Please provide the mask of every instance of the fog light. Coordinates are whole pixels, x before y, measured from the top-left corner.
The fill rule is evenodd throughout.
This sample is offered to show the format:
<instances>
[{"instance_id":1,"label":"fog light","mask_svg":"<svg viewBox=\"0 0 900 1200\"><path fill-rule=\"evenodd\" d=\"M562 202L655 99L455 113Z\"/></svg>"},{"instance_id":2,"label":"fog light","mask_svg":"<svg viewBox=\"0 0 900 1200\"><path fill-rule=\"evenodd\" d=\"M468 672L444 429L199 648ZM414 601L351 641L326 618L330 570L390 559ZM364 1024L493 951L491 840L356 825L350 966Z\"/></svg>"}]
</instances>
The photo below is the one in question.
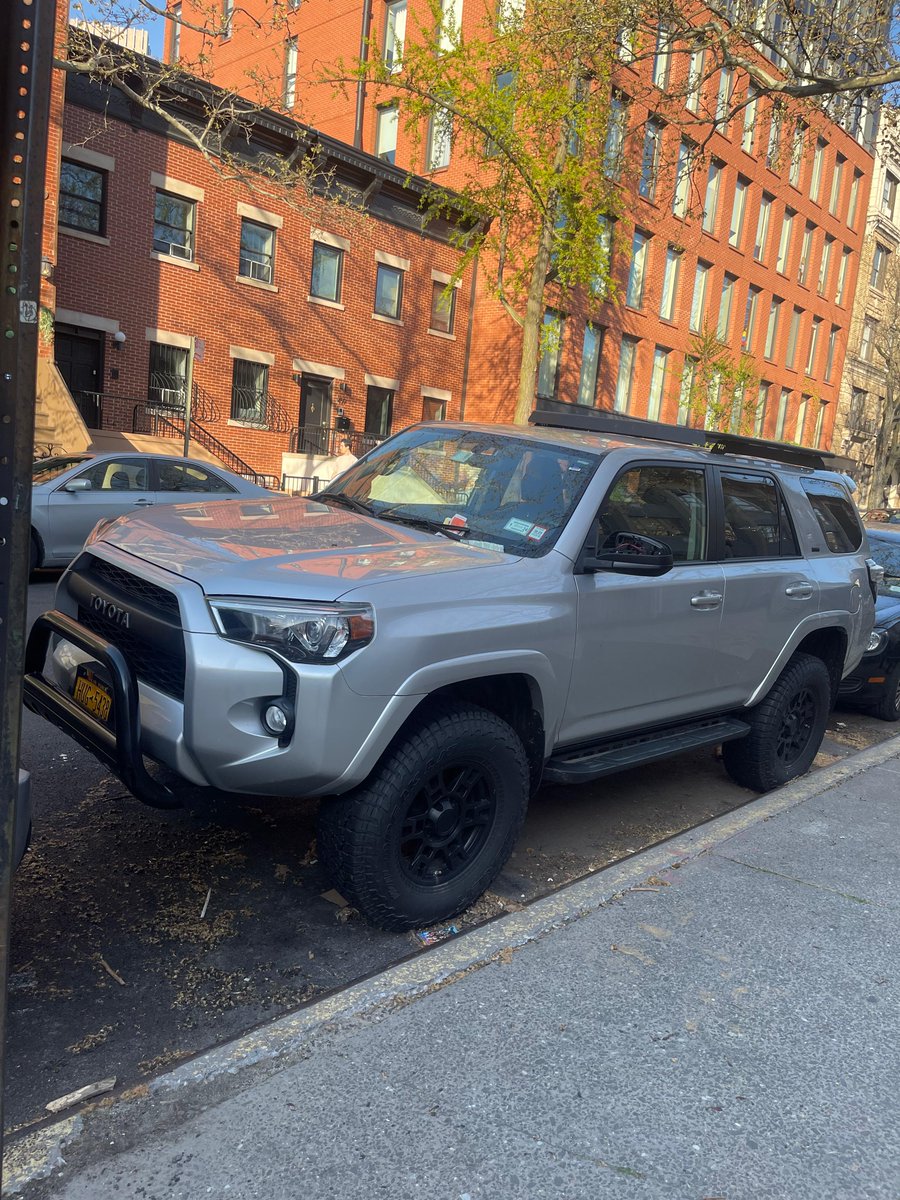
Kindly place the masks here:
<instances>
[{"instance_id":1,"label":"fog light","mask_svg":"<svg viewBox=\"0 0 900 1200\"><path fill-rule=\"evenodd\" d=\"M282 737L288 732L291 722L291 714L285 702L278 702L267 705L263 713L262 722L267 732L277 737Z\"/></svg>"}]
</instances>

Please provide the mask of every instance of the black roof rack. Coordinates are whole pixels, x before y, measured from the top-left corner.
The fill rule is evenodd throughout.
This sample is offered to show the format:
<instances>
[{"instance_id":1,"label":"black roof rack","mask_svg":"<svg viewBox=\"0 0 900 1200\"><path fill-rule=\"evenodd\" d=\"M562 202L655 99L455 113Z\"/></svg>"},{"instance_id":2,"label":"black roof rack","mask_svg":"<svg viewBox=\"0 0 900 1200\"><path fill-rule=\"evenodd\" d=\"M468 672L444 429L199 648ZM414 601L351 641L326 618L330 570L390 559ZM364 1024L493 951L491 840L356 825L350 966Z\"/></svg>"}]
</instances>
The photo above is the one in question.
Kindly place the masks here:
<instances>
[{"instance_id":1,"label":"black roof rack","mask_svg":"<svg viewBox=\"0 0 900 1200\"><path fill-rule=\"evenodd\" d=\"M660 441L706 449L712 453L742 455L772 460L813 469L841 470L846 462L829 451L717 431L709 431L658 422L605 410L584 408L558 400L552 408L536 409L529 418L530 423L537 426L563 428L602 434Z\"/></svg>"}]
</instances>

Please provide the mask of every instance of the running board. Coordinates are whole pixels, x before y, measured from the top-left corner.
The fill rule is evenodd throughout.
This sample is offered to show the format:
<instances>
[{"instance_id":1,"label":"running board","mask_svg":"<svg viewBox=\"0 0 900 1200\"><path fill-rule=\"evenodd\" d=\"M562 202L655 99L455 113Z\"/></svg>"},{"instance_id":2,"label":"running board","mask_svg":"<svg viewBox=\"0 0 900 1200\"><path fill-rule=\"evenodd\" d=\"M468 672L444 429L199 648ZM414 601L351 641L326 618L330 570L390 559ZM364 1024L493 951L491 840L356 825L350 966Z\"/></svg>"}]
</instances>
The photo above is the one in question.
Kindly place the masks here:
<instances>
[{"instance_id":1,"label":"running board","mask_svg":"<svg viewBox=\"0 0 900 1200\"><path fill-rule=\"evenodd\" d=\"M751 729L746 722L732 718L715 718L610 741L599 745L556 753L545 765L542 780L544 784L569 784L590 781L631 767L648 763L706 745L714 745L745 736Z\"/></svg>"}]
</instances>

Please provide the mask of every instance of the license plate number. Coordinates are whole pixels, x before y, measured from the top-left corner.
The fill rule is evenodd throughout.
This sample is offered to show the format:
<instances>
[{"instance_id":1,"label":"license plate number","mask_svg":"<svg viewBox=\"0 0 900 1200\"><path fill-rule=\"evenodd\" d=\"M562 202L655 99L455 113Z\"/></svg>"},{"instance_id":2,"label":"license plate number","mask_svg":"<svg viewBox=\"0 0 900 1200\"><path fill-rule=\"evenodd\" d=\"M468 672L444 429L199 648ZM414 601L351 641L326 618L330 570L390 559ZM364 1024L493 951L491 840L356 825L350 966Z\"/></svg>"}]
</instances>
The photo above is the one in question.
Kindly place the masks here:
<instances>
[{"instance_id":1,"label":"license plate number","mask_svg":"<svg viewBox=\"0 0 900 1200\"><path fill-rule=\"evenodd\" d=\"M76 678L73 696L76 703L92 716L104 724L109 724L112 708L112 695L108 688L97 682L91 673L86 673Z\"/></svg>"}]
</instances>

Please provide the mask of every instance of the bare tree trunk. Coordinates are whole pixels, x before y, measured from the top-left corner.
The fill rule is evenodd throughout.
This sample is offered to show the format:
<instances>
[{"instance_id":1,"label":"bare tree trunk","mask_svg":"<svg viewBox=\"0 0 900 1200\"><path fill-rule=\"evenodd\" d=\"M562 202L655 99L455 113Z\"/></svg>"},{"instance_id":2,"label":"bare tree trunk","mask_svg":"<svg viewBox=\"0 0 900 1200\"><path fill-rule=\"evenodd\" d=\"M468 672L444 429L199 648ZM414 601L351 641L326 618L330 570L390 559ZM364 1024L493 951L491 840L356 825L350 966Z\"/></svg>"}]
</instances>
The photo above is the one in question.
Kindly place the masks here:
<instances>
[{"instance_id":1,"label":"bare tree trunk","mask_svg":"<svg viewBox=\"0 0 900 1200\"><path fill-rule=\"evenodd\" d=\"M885 493L887 476L891 473L900 452L900 425L897 401L892 381L888 378L886 385L885 407L882 417L882 426L877 436L872 475L868 492L867 507L878 508L886 505Z\"/></svg>"}]
</instances>

